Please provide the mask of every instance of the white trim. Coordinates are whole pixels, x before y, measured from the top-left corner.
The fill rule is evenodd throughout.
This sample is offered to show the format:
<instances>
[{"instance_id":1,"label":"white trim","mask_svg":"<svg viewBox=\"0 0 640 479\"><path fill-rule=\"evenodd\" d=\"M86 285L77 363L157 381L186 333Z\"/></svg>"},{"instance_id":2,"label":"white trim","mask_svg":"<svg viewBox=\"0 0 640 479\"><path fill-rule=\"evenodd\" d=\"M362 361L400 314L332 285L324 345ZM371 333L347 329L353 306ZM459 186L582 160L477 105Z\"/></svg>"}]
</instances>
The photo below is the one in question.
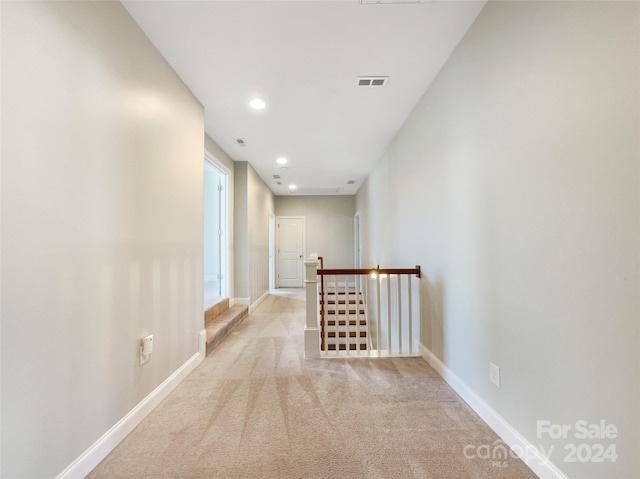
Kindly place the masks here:
<instances>
[{"instance_id":1,"label":"white trim","mask_svg":"<svg viewBox=\"0 0 640 479\"><path fill-rule=\"evenodd\" d=\"M248 297L236 297L230 299L230 307L238 305L247 306L251 305L250 304L250 298Z\"/></svg>"},{"instance_id":2,"label":"white trim","mask_svg":"<svg viewBox=\"0 0 640 479\"><path fill-rule=\"evenodd\" d=\"M204 358L199 351L190 358L137 405L83 453L58 475L56 479L82 479L98 464L174 389L181 381L187 377Z\"/></svg>"},{"instance_id":3,"label":"white trim","mask_svg":"<svg viewBox=\"0 0 640 479\"><path fill-rule=\"evenodd\" d=\"M269 296L269 291L267 291L259 298L252 304L250 306L248 312L249 315Z\"/></svg>"},{"instance_id":4,"label":"white trim","mask_svg":"<svg viewBox=\"0 0 640 479\"><path fill-rule=\"evenodd\" d=\"M379 355L377 350L369 350L337 350L321 351L319 356L323 359L334 359L357 358L403 358L420 357L420 354L416 353L407 354L393 353L389 354L385 351L381 351Z\"/></svg>"},{"instance_id":5,"label":"white trim","mask_svg":"<svg viewBox=\"0 0 640 479\"><path fill-rule=\"evenodd\" d=\"M230 176L232 172L230 168L216 157L215 155L205 148L204 153L205 159L222 171L228 176Z\"/></svg>"},{"instance_id":6,"label":"white trim","mask_svg":"<svg viewBox=\"0 0 640 479\"><path fill-rule=\"evenodd\" d=\"M269 212L269 290L272 291L276 288L276 268L275 264L276 258L276 218L275 213Z\"/></svg>"},{"instance_id":7,"label":"white trim","mask_svg":"<svg viewBox=\"0 0 640 479\"><path fill-rule=\"evenodd\" d=\"M222 255L225 257L219 259L223 261L222 282L223 296L228 297L231 295L232 280L231 272L232 270L230 253L232 237L231 224L233 212L232 208L233 194L231 177L232 173L231 169L205 148L204 151L204 161L218 169L224 176L224 191L226 195L224 213L223 236L224 242ZM213 280L218 280L217 275Z\"/></svg>"},{"instance_id":8,"label":"white trim","mask_svg":"<svg viewBox=\"0 0 640 479\"><path fill-rule=\"evenodd\" d=\"M419 343L420 355L452 388L489 426L509 447L528 452L521 458L540 479L569 479L559 469L540 453L537 447L531 443L513 427L497 412L485 402L454 373L434 354L423 344Z\"/></svg>"}]
</instances>

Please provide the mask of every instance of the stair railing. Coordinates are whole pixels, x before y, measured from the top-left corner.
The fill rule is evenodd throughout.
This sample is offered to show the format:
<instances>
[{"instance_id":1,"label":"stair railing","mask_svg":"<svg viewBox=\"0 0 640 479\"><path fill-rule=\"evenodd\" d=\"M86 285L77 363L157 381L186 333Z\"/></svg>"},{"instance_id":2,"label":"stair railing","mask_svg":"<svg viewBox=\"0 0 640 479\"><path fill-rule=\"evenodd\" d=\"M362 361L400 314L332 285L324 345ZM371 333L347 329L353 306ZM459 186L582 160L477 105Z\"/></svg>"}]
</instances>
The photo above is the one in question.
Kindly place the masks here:
<instances>
[{"instance_id":1,"label":"stair railing","mask_svg":"<svg viewBox=\"0 0 640 479\"><path fill-rule=\"evenodd\" d=\"M307 325L305 329L305 357L360 355L375 356L418 356L417 342L419 338L420 318L419 294L414 294L416 278L420 278L421 272L419 265L414 268L324 269L322 258L305 260L307 295ZM320 291L318 291L318 277L320 277Z\"/></svg>"},{"instance_id":2,"label":"stair railing","mask_svg":"<svg viewBox=\"0 0 640 479\"><path fill-rule=\"evenodd\" d=\"M324 277L322 274L320 277L320 301L319 299L320 307L320 333L321 343L320 350L323 351L326 349L325 336L325 310L326 312L325 303L325 298ZM324 270L324 261L322 256L318 256L320 270Z\"/></svg>"}]
</instances>

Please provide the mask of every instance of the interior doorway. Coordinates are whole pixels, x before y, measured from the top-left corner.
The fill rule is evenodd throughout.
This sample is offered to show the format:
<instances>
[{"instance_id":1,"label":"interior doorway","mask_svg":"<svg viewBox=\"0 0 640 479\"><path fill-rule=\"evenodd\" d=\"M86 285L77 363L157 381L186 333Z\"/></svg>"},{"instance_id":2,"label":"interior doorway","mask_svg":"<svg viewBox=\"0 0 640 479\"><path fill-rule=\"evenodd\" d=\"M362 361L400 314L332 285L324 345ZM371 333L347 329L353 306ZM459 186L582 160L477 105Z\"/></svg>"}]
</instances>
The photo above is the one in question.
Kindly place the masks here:
<instances>
[{"instance_id":1,"label":"interior doorway","mask_svg":"<svg viewBox=\"0 0 640 479\"><path fill-rule=\"evenodd\" d=\"M305 235L305 217L301 216L296 217L292 216L278 216L276 220L276 287L303 287L304 279L304 261L306 240Z\"/></svg>"},{"instance_id":2,"label":"interior doorway","mask_svg":"<svg viewBox=\"0 0 640 479\"><path fill-rule=\"evenodd\" d=\"M204 160L204 197L203 201L204 221L204 307L205 311L228 295L228 246L227 242L228 218L228 174L211 159L207 155Z\"/></svg>"},{"instance_id":3,"label":"interior doorway","mask_svg":"<svg viewBox=\"0 0 640 479\"><path fill-rule=\"evenodd\" d=\"M276 219L274 215L270 213L269 216L269 287L270 293L276 289L276 283L275 279L276 275L275 269L275 252L276 248L275 244L276 242L275 238L276 222L275 224Z\"/></svg>"}]
</instances>

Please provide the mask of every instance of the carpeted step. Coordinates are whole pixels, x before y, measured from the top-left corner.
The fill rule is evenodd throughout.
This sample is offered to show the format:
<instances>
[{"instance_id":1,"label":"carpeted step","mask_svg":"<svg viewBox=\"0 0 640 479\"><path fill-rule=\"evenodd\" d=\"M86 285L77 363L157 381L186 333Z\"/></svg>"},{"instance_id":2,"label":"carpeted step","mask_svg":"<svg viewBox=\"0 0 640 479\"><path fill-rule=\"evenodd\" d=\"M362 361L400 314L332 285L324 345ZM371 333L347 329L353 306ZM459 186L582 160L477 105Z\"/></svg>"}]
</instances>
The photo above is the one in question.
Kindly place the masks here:
<instances>
[{"instance_id":1,"label":"carpeted step","mask_svg":"<svg viewBox=\"0 0 640 479\"><path fill-rule=\"evenodd\" d=\"M328 310L324 312L329 315L333 315L335 316L336 314L341 315L345 315L347 312L344 310ZM353 310L349 310L347 314L356 316L356 311L354 308ZM365 312L365 311L360 309L359 314L364 316Z\"/></svg>"},{"instance_id":2,"label":"carpeted step","mask_svg":"<svg viewBox=\"0 0 640 479\"><path fill-rule=\"evenodd\" d=\"M338 331L337 333L339 338L343 338L347 337L347 332L345 331ZM327 338L335 338L336 336L336 332L334 331L328 331L327 334ZM349 337L353 338L357 337L357 332L355 331L349 331ZM366 331L360 331L360 337L362 338L366 338Z\"/></svg>"},{"instance_id":3,"label":"carpeted step","mask_svg":"<svg viewBox=\"0 0 640 479\"><path fill-rule=\"evenodd\" d=\"M329 326L335 327L336 323L335 319L328 319L326 323L328 327ZM338 320L338 326L347 326L346 321L345 319L342 319ZM349 326L351 326L355 327L357 324L355 319L350 319L349 322ZM366 319L361 318L359 322L361 326L365 326L366 328Z\"/></svg>"},{"instance_id":4,"label":"carpeted step","mask_svg":"<svg viewBox=\"0 0 640 479\"><path fill-rule=\"evenodd\" d=\"M229 298L225 298L220 301L205 311L205 324L213 320L218 316L222 314L226 313L229 308Z\"/></svg>"},{"instance_id":5,"label":"carpeted step","mask_svg":"<svg viewBox=\"0 0 640 479\"><path fill-rule=\"evenodd\" d=\"M347 345L349 350L353 350L354 351L358 350L358 345L352 343L348 345L344 344L341 344L337 345L339 350L347 350ZM331 351L335 351L336 349L336 344L328 344L328 346L327 350ZM360 344L359 347L360 350L365 350L367 349L367 345L365 344Z\"/></svg>"},{"instance_id":6,"label":"carpeted step","mask_svg":"<svg viewBox=\"0 0 640 479\"><path fill-rule=\"evenodd\" d=\"M366 311L362 291L356 292L351 287L347 293L342 287L337 291L333 289L325 290L325 296L319 301L324 313L324 322L325 326L322 330L322 340L321 349L325 351L347 350L356 351L366 351L368 347Z\"/></svg>"},{"instance_id":7,"label":"carpeted step","mask_svg":"<svg viewBox=\"0 0 640 479\"><path fill-rule=\"evenodd\" d=\"M328 305L335 305L337 301L338 305L343 305L347 302L344 300L337 300L339 301L333 300L329 300L325 303ZM348 304L353 305L357 303L358 302L354 299L350 299L349 301L348 299ZM361 299L358 303L362 305L365 302Z\"/></svg>"},{"instance_id":8,"label":"carpeted step","mask_svg":"<svg viewBox=\"0 0 640 479\"><path fill-rule=\"evenodd\" d=\"M248 316L248 306L233 306L223 313L204 323L207 334L206 345L206 354L208 355L233 329L233 328Z\"/></svg>"}]
</instances>

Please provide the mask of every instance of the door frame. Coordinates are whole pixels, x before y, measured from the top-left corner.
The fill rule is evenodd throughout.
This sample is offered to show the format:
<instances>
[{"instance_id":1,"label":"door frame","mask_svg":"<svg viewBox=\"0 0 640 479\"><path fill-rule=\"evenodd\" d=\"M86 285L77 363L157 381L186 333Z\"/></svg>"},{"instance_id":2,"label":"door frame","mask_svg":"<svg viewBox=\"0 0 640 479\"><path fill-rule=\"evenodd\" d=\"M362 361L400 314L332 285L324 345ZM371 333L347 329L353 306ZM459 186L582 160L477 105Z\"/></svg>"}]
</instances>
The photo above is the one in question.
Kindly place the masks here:
<instances>
[{"instance_id":1,"label":"door frame","mask_svg":"<svg viewBox=\"0 0 640 479\"><path fill-rule=\"evenodd\" d=\"M275 253L276 249L275 241L276 235L276 217L273 213L269 213L269 287L270 293L276 289Z\"/></svg>"},{"instance_id":2,"label":"door frame","mask_svg":"<svg viewBox=\"0 0 640 479\"><path fill-rule=\"evenodd\" d=\"M223 186L223 195L225 198L225 204L223 210L224 218L222 224L223 231L222 254L221 262L223 263L222 273L223 277L221 282L223 291L223 297L230 298L232 294L231 289L231 258L229 257L231 236L231 207L232 203L231 170L223 163L216 158L212 153L205 149L204 152L204 161L221 171L225 178L225 183Z\"/></svg>"},{"instance_id":3,"label":"door frame","mask_svg":"<svg viewBox=\"0 0 640 479\"><path fill-rule=\"evenodd\" d=\"M281 219L302 219L302 245L303 255L302 262L303 260L302 269L302 287L304 287L305 275L304 260L306 257L306 216L295 215L297 216L275 216L275 224L276 228L275 235L275 288L280 288L279 281L279 240L280 242L279 234L278 221Z\"/></svg>"}]
</instances>

